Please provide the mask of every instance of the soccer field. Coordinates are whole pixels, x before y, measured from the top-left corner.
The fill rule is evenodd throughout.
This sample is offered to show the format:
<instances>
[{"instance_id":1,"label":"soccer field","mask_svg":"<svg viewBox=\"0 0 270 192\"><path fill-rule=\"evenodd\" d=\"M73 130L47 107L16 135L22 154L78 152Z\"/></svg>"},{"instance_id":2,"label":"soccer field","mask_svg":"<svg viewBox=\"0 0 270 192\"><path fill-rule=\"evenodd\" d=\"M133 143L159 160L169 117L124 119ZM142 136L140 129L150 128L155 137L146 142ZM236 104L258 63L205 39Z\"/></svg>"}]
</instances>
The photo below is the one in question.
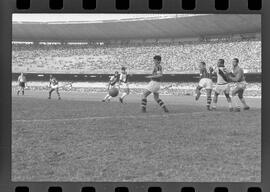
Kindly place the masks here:
<instances>
[{"instance_id":1,"label":"soccer field","mask_svg":"<svg viewBox=\"0 0 270 192\"><path fill-rule=\"evenodd\" d=\"M89 93L61 92L62 100L57 100L54 94L52 100L47 99L48 93L43 91L26 91L26 96L17 96L13 92L12 103L12 181L127 181L214 182L259 182L261 178L261 99L247 99L247 103L251 106L251 111L235 112L229 112L225 98L220 97L217 111L213 112L205 110L206 98L202 96L197 103L192 96L172 96L166 95L160 96L170 109L170 114L165 114L149 95L147 113L140 113L140 95L129 95L126 99L127 104L120 104L116 98L107 104L100 101L105 95L101 93Z\"/></svg>"}]
</instances>

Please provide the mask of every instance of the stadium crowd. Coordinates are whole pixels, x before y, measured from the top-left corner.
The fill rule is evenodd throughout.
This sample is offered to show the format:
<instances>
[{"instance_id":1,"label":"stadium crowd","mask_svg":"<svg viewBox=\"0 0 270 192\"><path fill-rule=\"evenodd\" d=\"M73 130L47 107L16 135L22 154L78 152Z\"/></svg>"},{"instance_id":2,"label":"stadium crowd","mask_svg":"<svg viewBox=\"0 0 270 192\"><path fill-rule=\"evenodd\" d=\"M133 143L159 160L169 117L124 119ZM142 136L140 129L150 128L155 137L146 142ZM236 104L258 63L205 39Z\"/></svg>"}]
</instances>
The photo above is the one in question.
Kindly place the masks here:
<instances>
[{"instance_id":1,"label":"stadium crowd","mask_svg":"<svg viewBox=\"0 0 270 192\"><path fill-rule=\"evenodd\" d=\"M158 43L138 45L127 44L123 45L42 45L38 44L30 45L13 45L12 56L12 72L32 72L65 73L110 73L115 70L119 70L120 66L127 66L130 73L147 73L151 71L153 63L152 62L153 55L158 54L162 56L164 68L164 73L188 73L197 72L197 65L199 61L204 61L210 65L214 65L219 58L223 58L231 66L231 59L237 56L240 60L240 64L246 72L261 72L261 41L256 39L234 40L223 40L197 42L175 43Z\"/></svg>"}]
</instances>

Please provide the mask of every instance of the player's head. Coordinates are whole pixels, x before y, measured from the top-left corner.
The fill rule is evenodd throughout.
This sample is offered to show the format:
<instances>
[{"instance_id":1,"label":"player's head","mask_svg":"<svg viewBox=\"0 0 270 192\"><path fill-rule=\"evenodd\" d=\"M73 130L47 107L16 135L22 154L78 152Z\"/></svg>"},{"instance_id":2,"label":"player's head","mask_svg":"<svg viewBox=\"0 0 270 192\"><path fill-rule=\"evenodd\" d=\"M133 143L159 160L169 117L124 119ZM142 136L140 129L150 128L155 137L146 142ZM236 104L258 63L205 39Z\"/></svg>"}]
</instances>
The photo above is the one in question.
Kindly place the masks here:
<instances>
[{"instance_id":1,"label":"player's head","mask_svg":"<svg viewBox=\"0 0 270 192\"><path fill-rule=\"evenodd\" d=\"M206 68L206 63L202 61L202 62L199 63L199 68L202 69Z\"/></svg>"},{"instance_id":2,"label":"player's head","mask_svg":"<svg viewBox=\"0 0 270 192\"><path fill-rule=\"evenodd\" d=\"M235 67L238 66L239 60L238 58L234 58L232 61L232 65Z\"/></svg>"},{"instance_id":3,"label":"player's head","mask_svg":"<svg viewBox=\"0 0 270 192\"><path fill-rule=\"evenodd\" d=\"M124 67L121 67L121 72L124 73L126 72L126 67L122 66Z\"/></svg>"},{"instance_id":4,"label":"player's head","mask_svg":"<svg viewBox=\"0 0 270 192\"><path fill-rule=\"evenodd\" d=\"M53 77L54 76L50 74L49 78L50 77L51 80Z\"/></svg>"},{"instance_id":5,"label":"player's head","mask_svg":"<svg viewBox=\"0 0 270 192\"><path fill-rule=\"evenodd\" d=\"M159 55L155 55L153 58L155 65L156 65L160 64L161 60L161 56Z\"/></svg>"},{"instance_id":6,"label":"player's head","mask_svg":"<svg viewBox=\"0 0 270 192\"><path fill-rule=\"evenodd\" d=\"M225 67L224 63L225 63L224 59L219 59L217 65L219 67Z\"/></svg>"},{"instance_id":7,"label":"player's head","mask_svg":"<svg viewBox=\"0 0 270 192\"><path fill-rule=\"evenodd\" d=\"M25 73L21 72L21 76L25 75L23 74Z\"/></svg>"},{"instance_id":8,"label":"player's head","mask_svg":"<svg viewBox=\"0 0 270 192\"><path fill-rule=\"evenodd\" d=\"M117 71L115 71L114 76L118 76L119 72Z\"/></svg>"}]
</instances>

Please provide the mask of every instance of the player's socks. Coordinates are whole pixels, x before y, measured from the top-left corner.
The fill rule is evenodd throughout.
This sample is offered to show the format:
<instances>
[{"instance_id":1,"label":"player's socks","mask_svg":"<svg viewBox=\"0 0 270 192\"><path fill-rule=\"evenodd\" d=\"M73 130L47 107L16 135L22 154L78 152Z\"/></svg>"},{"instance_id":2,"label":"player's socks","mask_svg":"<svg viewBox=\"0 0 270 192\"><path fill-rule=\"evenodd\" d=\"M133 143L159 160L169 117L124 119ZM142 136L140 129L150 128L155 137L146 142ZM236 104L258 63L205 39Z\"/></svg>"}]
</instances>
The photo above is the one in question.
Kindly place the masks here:
<instances>
[{"instance_id":1,"label":"player's socks","mask_svg":"<svg viewBox=\"0 0 270 192\"><path fill-rule=\"evenodd\" d=\"M123 103L123 98L120 97L119 99L120 103L124 104Z\"/></svg>"},{"instance_id":2,"label":"player's socks","mask_svg":"<svg viewBox=\"0 0 270 192\"><path fill-rule=\"evenodd\" d=\"M240 106L238 102L238 97L236 96L232 96L232 104L235 108L236 109L238 110L235 111L240 111L238 109L240 109Z\"/></svg>"},{"instance_id":3,"label":"player's socks","mask_svg":"<svg viewBox=\"0 0 270 192\"><path fill-rule=\"evenodd\" d=\"M142 112L146 112L147 99L143 99L142 98L141 103Z\"/></svg>"},{"instance_id":4,"label":"player's socks","mask_svg":"<svg viewBox=\"0 0 270 192\"><path fill-rule=\"evenodd\" d=\"M245 99L243 98L241 99L240 100L243 105L245 110L248 110L249 108L249 107L246 103Z\"/></svg>"},{"instance_id":5,"label":"player's socks","mask_svg":"<svg viewBox=\"0 0 270 192\"><path fill-rule=\"evenodd\" d=\"M109 99L110 95L108 93L103 100L105 101Z\"/></svg>"},{"instance_id":6,"label":"player's socks","mask_svg":"<svg viewBox=\"0 0 270 192\"><path fill-rule=\"evenodd\" d=\"M208 111L211 111L212 110L210 106L211 105L208 105L206 106Z\"/></svg>"},{"instance_id":7,"label":"player's socks","mask_svg":"<svg viewBox=\"0 0 270 192\"><path fill-rule=\"evenodd\" d=\"M158 99L157 102L160 106L162 108L163 108L165 112L169 112L164 103L161 99Z\"/></svg>"},{"instance_id":8,"label":"player's socks","mask_svg":"<svg viewBox=\"0 0 270 192\"><path fill-rule=\"evenodd\" d=\"M24 95L24 91L22 91L22 95Z\"/></svg>"},{"instance_id":9,"label":"player's socks","mask_svg":"<svg viewBox=\"0 0 270 192\"><path fill-rule=\"evenodd\" d=\"M121 99L124 99L127 95L127 93L123 93L121 97Z\"/></svg>"},{"instance_id":10,"label":"player's socks","mask_svg":"<svg viewBox=\"0 0 270 192\"><path fill-rule=\"evenodd\" d=\"M18 96L20 92L20 91L18 89L17 94Z\"/></svg>"},{"instance_id":11,"label":"player's socks","mask_svg":"<svg viewBox=\"0 0 270 192\"><path fill-rule=\"evenodd\" d=\"M199 100L201 93L199 90L196 94L195 100L197 100L195 101Z\"/></svg>"}]
</instances>

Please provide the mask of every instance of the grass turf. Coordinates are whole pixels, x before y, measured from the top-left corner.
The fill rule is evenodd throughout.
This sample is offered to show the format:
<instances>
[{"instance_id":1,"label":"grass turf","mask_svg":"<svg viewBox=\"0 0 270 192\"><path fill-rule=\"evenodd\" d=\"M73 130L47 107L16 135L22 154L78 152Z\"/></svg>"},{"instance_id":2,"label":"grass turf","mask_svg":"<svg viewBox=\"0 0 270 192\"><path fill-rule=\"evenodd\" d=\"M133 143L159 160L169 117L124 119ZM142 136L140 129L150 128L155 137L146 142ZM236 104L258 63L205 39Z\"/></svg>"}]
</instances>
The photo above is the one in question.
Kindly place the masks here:
<instances>
[{"instance_id":1,"label":"grass turf","mask_svg":"<svg viewBox=\"0 0 270 192\"><path fill-rule=\"evenodd\" d=\"M218 112L208 112L205 108L206 98L202 97L199 102L195 102L193 97L187 96L161 96L170 110L170 114L164 114L150 95L146 114L140 113L140 98L134 94L127 97L127 104L120 104L116 99L108 103L99 102L104 95L87 93L62 93L63 100L56 100L56 96L51 100L47 100L47 92L37 91L28 91L25 96L12 96L12 181L144 181L201 182L259 182L261 177L261 115L259 99L246 99L253 109L239 113L229 112L224 98L220 98Z\"/></svg>"}]
</instances>

